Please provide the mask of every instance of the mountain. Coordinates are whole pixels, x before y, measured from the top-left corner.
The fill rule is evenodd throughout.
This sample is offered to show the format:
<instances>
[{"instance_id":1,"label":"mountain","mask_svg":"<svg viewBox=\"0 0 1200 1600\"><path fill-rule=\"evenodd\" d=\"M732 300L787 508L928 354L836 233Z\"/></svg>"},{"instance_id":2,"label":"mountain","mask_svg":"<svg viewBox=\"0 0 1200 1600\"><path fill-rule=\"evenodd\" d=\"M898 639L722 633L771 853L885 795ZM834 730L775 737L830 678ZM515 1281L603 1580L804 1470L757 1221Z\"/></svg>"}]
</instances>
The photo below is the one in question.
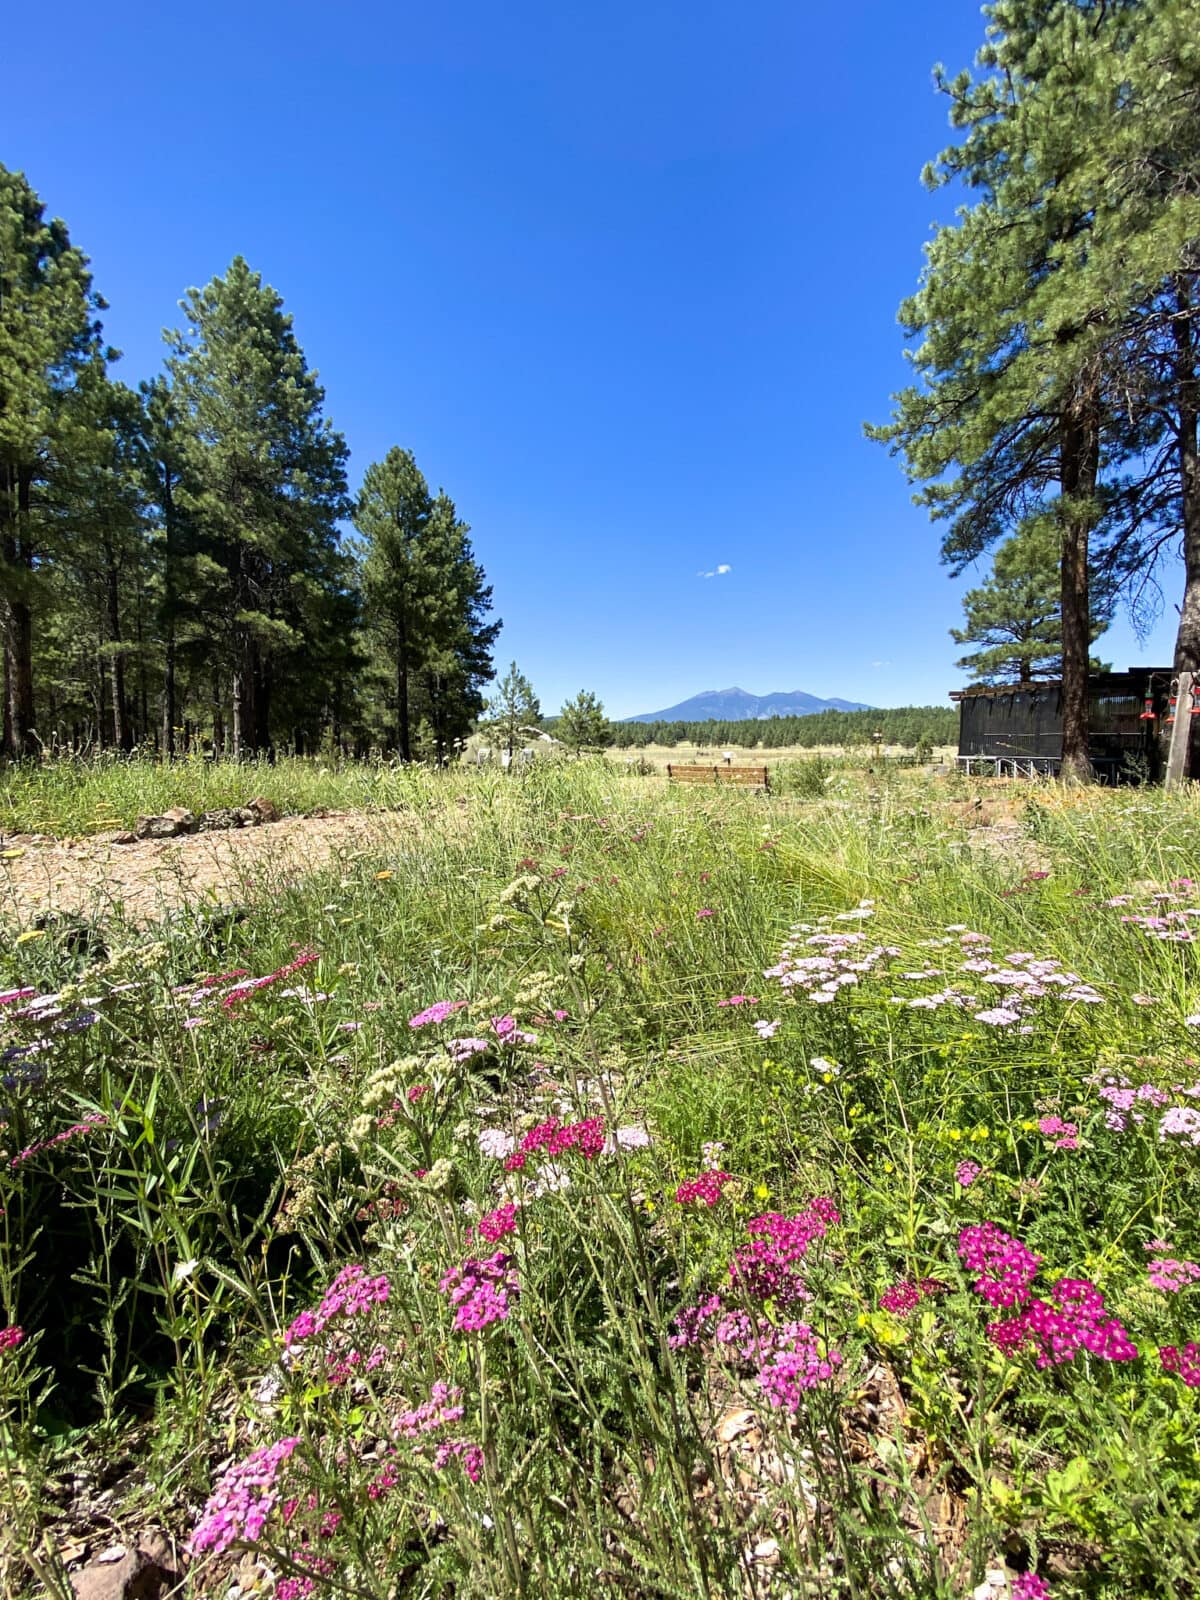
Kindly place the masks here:
<instances>
[{"instance_id":1,"label":"mountain","mask_svg":"<svg viewBox=\"0 0 1200 1600\"><path fill-rule=\"evenodd\" d=\"M828 710L853 711L874 709L866 705L837 698L821 699L802 691L779 692L758 696L736 687L723 690L707 690L665 710L646 713L623 719L627 722L677 721L692 722L713 720L728 721L752 720L776 716L802 716Z\"/></svg>"}]
</instances>

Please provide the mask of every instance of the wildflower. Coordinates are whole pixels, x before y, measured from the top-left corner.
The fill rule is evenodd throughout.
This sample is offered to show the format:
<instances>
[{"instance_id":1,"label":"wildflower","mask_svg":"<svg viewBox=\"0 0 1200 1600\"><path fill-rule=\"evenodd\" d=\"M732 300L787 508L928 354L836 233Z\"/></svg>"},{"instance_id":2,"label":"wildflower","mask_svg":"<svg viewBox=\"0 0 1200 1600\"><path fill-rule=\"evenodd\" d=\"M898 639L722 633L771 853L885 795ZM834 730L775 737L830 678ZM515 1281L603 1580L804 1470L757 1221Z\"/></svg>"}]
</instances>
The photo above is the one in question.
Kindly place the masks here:
<instances>
[{"instance_id":1,"label":"wildflower","mask_svg":"<svg viewBox=\"0 0 1200 1600\"><path fill-rule=\"evenodd\" d=\"M490 1042L482 1039L468 1037L449 1041L446 1046L447 1052L456 1065L460 1065L474 1055L485 1053L491 1048Z\"/></svg>"},{"instance_id":2,"label":"wildflower","mask_svg":"<svg viewBox=\"0 0 1200 1600\"><path fill-rule=\"evenodd\" d=\"M1189 1141L1193 1146L1200 1146L1200 1112L1190 1107L1173 1107L1165 1113L1159 1123L1159 1140L1172 1136L1178 1136Z\"/></svg>"},{"instance_id":3,"label":"wildflower","mask_svg":"<svg viewBox=\"0 0 1200 1600\"><path fill-rule=\"evenodd\" d=\"M409 1103L415 1103L423 1097L427 1093L431 1092L431 1086L427 1084L418 1084L410 1087L406 1093L406 1097Z\"/></svg>"},{"instance_id":4,"label":"wildflower","mask_svg":"<svg viewBox=\"0 0 1200 1600\"><path fill-rule=\"evenodd\" d=\"M1179 1376L1187 1387L1200 1389L1200 1344L1190 1341L1180 1350L1174 1346L1160 1347L1159 1354L1160 1362L1164 1371Z\"/></svg>"},{"instance_id":5,"label":"wildflower","mask_svg":"<svg viewBox=\"0 0 1200 1600\"><path fill-rule=\"evenodd\" d=\"M453 1014L466 1006L467 1001L439 1001L409 1019L409 1027L414 1030L433 1024L440 1024Z\"/></svg>"},{"instance_id":6,"label":"wildflower","mask_svg":"<svg viewBox=\"0 0 1200 1600\"><path fill-rule=\"evenodd\" d=\"M1011 1589L1011 1600L1049 1600L1051 1591L1048 1582L1035 1573L1029 1572L1018 1576L1014 1579Z\"/></svg>"},{"instance_id":7,"label":"wildflower","mask_svg":"<svg viewBox=\"0 0 1200 1600\"><path fill-rule=\"evenodd\" d=\"M705 907L697 910L696 915L697 920L701 920L711 918L714 914L713 909Z\"/></svg>"},{"instance_id":8,"label":"wildflower","mask_svg":"<svg viewBox=\"0 0 1200 1600\"><path fill-rule=\"evenodd\" d=\"M368 1277L362 1265L350 1264L336 1276L316 1310L303 1312L293 1320L285 1335L285 1345L289 1346L320 1333L336 1318L357 1316L374 1305L388 1300L390 1285L387 1275Z\"/></svg>"},{"instance_id":9,"label":"wildflower","mask_svg":"<svg viewBox=\"0 0 1200 1600\"><path fill-rule=\"evenodd\" d=\"M828 1224L840 1220L833 1202L822 1197L790 1218L771 1212L752 1219L746 1227L752 1243L737 1250L729 1267L730 1281L757 1300L772 1299L784 1304L811 1299L806 1286L794 1269L796 1263L803 1259L812 1243L826 1234Z\"/></svg>"},{"instance_id":10,"label":"wildflower","mask_svg":"<svg viewBox=\"0 0 1200 1600\"><path fill-rule=\"evenodd\" d=\"M519 1153L531 1154L540 1150L551 1156L556 1156L575 1148L587 1159L592 1159L601 1153L605 1143L603 1118L589 1118L573 1124L561 1125L557 1118L551 1118L528 1131L521 1140Z\"/></svg>"},{"instance_id":11,"label":"wildflower","mask_svg":"<svg viewBox=\"0 0 1200 1600\"><path fill-rule=\"evenodd\" d=\"M416 1408L402 1412L394 1419L392 1431L406 1437L413 1438L439 1429L461 1419L463 1412L461 1388L447 1386L444 1382L437 1381L432 1385L428 1399Z\"/></svg>"},{"instance_id":12,"label":"wildflower","mask_svg":"<svg viewBox=\"0 0 1200 1600\"><path fill-rule=\"evenodd\" d=\"M506 1319L509 1313L509 1291L515 1289L515 1274L512 1270L513 1257L498 1251L485 1260L466 1259L461 1266L450 1269L439 1282L439 1288L456 1308L454 1329L465 1332L480 1331L494 1322Z\"/></svg>"},{"instance_id":13,"label":"wildflower","mask_svg":"<svg viewBox=\"0 0 1200 1600\"><path fill-rule=\"evenodd\" d=\"M732 1174L720 1170L708 1169L695 1178L684 1182L677 1187L674 1197L681 1206L696 1201L711 1208L716 1204L725 1185L734 1181Z\"/></svg>"},{"instance_id":14,"label":"wildflower","mask_svg":"<svg viewBox=\"0 0 1200 1600\"><path fill-rule=\"evenodd\" d=\"M722 1300L716 1294L707 1296L692 1306L682 1309L674 1319L675 1332L668 1336L668 1345L674 1350L697 1344L708 1329L708 1324L722 1311Z\"/></svg>"},{"instance_id":15,"label":"wildflower","mask_svg":"<svg viewBox=\"0 0 1200 1600\"><path fill-rule=\"evenodd\" d=\"M781 1024L779 1019L768 1021L761 1018L754 1021L753 1026L760 1039L766 1042L773 1038Z\"/></svg>"},{"instance_id":16,"label":"wildflower","mask_svg":"<svg viewBox=\"0 0 1200 1600\"><path fill-rule=\"evenodd\" d=\"M820 1355L817 1339L811 1328L801 1323L788 1323L776 1331L773 1352L757 1374L757 1380L771 1406L793 1413L800 1407L803 1392L832 1377L842 1358L837 1352L831 1350L825 1358Z\"/></svg>"},{"instance_id":17,"label":"wildflower","mask_svg":"<svg viewBox=\"0 0 1200 1600\"><path fill-rule=\"evenodd\" d=\"M936 1279L924 1279L917 1282L903 1280L897 1283L881 1294L879 1303L883 1309L903 1318L916 1308L922 1298L944 1291L944 1285Z\"/></svg>"},{"instance_id":18,"label":"wildflower","mask_svg":"<svg viewBox=\"0 0 1200 1600\"><path fill-rule=\"evenodd\" d=\"M1028 1341L1036 1347L1038 1367L1061 1364L1072 1359L1082 1349L1099 1358L1114 1361L1137 1360L1138 1352L1120 1321L1105 1314L1103 1294L1089 1281L1063 1278L1056 1283L1052 1292L1055 1305L1033 1298L1017 1317L990 1325L987 1332L995 1345L1013 1354Z\"/></svg>"},{"instance_id":19,"label":"wildflower","mask_svg":"<svg viewBox=\"0 0 1200 1600\"><path fill-rule=\"evenodd\" d=\"M479 1445L463 1440L445 1441L438 1446L433 1463L435 1470L443 1470L450 1461L457 1458L466 1476L473 1482L478 1482L482 1474L484 1461L482 1449Z\"/></svg>"},{"instance_id":20,"label":"wildflower","mask_svg":"<svg viewBox=\"0 0 1200 1600\"><path fill-rule=\"evenodd\" d=\"M1147 1272L1151 1286L1166 1293L1179 1293L1191 1283L1200 1280L1200 1265L1191 1261L1182 1261L1172 1258L1160 1256L1149 1261Z\"/></svg>"},{"instance_id":21,"label":"wildflower","mask_svg":"<svg viewBox=\"0 0 1200 1600\"><path fill-rule=\"evenodd\" d=\"M18 1325L10 1325L0 1330L0 1353L13 1350L21 1344L25 1336L23 1328Z\"/></svg>"},{"instance_id":22,"label":"wildflower","mask_svg":"<svg viewBox=\"0 0 1200 1600\"><path fill-rule=\"evenodd\" d=\"M971 1160L963 1160L955 1167L955 1179L961 1188L968 1188L977 1180L983 1170L979 1163Z\"/></svg>"},{"instance_id":23,"label":"wildflower","mask_svg":"<svg viewBox=\"0 0 1200 1600\"><path fill-rule=\"evenodd\" d=\"M717 1169L720 1165L720 1158L726 1147L722 1141L707 1141L701 1146L702 1166L707 1170Z\"/></svg>"},{"instance_id":24,"label":"wildflower","mask_svg":"<svg viewBox=\"0 0 1200 1600\"><path fill-rule=\"evenodd\" d=\"M205 1507L203 1515L189 1542L193 1554L208 1552L220 1554L236 1541L254 1542L258 1539L278 1500L276 1483L280 1470L301 1442L298 1437L288 1437L268 1446L261 1446L225 1472Z\"/></svg>"},{"instance_id":25,"label":"wildflower","mask_svg":"<svg viewBox=\"0 0 1200 1600\"><path fill-rule=\"evenodd\" d=\"M760 1003L757 997L752 997L740 993L717 1001L718 1008L733 1007L739 1007L745 1005L756 1005Z\"/></svg>"},{"instance_id":26,"label":"wildflower","mask_svg":"<svg viewBox=\"0 0 1200 1600\"><path fill-rule=\"evenodd\" d=\"M482 1154L493 1158L500 1159L511 1154L515 1147L515 1138L509 1133L499 1128L485 1128L477 1135L477 1144Z\"/></svg>"},{"instance_id":27,"label":"wildflower","mask_svg":"<svg viewBox=\"0 0 1200 1600\"><path fill-rule=\"evenodd\" d=\"M85 1133L107 1124L107 1117L98 1113L88 1115L81 1121L71 1126L48 1139L27 1146L9 1161L9 1169L14 1169L38 1154L55 1147L64 1144Z\"/></svg>"},{"instance_id":28,"label":"wildflower","mask_svg":"<svg viewBox=\"0 0 1200 1600\"><path fill-rule=\"evenodd\" d=\"M1029 1297L1029 1287L1043 1259L1031 1252L1025 1245L989 1221L979 1225L965 1227L959 1234L958 1252L965 1269L978 1273L973 1288L993 1306L1005 1307L1024 1303Z\"/></svg>"},{"instance_id":29,"label":"wildflower","mask_svg":"<svg viewBox=\"0 0 1200 1600\"><path fill-rule=\"evenodd\" d=\"M508 1203L481 1216L477 1226L478 1233L490 1243L498 1243L500 1239L516 1229L517 1225L516 1215L518 1207L513 1203Z\"/></svg>"},{"instance_id":30,"label":"wildflower","mask_svg":"<svg viewBox=\"0 0 1200 1600\"><path fill-rule=\"evenodd\" d=\"M1049 1116L1039 1119L1038 1130L1042 1135L1052 1139L1054 1148L1073 1150L1079 1148L1078 1129L1076 1124L1064 1121L1056 1116Z\"/></svg>"}]
</instances>

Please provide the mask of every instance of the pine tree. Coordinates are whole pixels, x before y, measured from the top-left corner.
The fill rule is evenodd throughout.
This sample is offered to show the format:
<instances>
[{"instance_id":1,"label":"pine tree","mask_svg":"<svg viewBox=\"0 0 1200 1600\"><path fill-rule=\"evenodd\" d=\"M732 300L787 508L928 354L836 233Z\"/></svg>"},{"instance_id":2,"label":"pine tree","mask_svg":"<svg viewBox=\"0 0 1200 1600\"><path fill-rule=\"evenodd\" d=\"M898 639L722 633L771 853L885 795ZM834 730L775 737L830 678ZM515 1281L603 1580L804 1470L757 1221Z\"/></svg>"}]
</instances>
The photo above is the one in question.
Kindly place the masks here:
<instances>
[{"instance_id":1,"label":"pine tree","mask_svg":"<svg viewBox=\"0 0 1200 1600\"><path fill-rule=\"evenodd\" d=\"M74 387L84 369L103 356L96 313L104 307L93 291L86 258L70 241L64 222L46 220L41 202L22 175L0 166L0 626L3 632L4 678L3 753L20 757L30 752L35 731L34 624L41 587L39 569L54 553L57 529L45 514L45 497L59 469Z\"/></svg>"},{"instance_id":2,"label":"pine tree","mask_svg":"<svg viewBox=\"0 0 1200 1600\"><path fill-rule=\"evenodd\" d=\"M581 690L577 696L563 704L556 732L558 738L578 755L587 750L598 751L612 743L613 736L602 705L594 692Z\"/></svg>"},{"instance_id":3,"label":"pine tree","mask_svg":"<svg viewBox=\"0 0 1200 1600\"><path fill-rule=\"evenodd\" d=\"M232 706L232 750L235 758L270 746L273 700L290 671L323 654L349 582L348 562L338 542L337 519L346 511L345 443L322 414L324 393L306 362L280 298L240 257L202 290L190 289L181 304L190 326L167 335L171 353L167 363L179 425L183 468L174 496L192 524L213 585L216 613L211 617L213 661L229 677Z\"/></svg>"},{"instance_id":4,"label":"pine tree","mask_svg":"<svg viewBox=\"0 0 1200 1600\"><path fill-rule=\"evenodd\" d=\"M415 732L423 719L435 759L443 761L452 743L465 735L482 706L481 685L492 676L491 648L501 624L487 621L492 592L473 553L467 525L459 519L453 501L443 493L432 496L411 452L393 446L383 461L368 466L354 512L354 523L361 540L364 625L390 664L395 691L395 743L402 760L414 758Z\"/></svg>"},{"instance_id":5,"label":"pine tree","mask_svg":"<svg viewBox=\"0 0 1200 1600\"><path fill-rule=\"evenodd\" d=\"M515 750L524 745L530 729L539 723L541 715L539 702L528 679L520 672L514 660L504 677L498 682L495 694L486 707L486 725L493 729L501 741L510 758Z\"/></svg>"},{"instance_id":6,"label":"pine tree","mask_svg":"<svg viewBox=\"0 0 1200 1600\"><path fill-rule=\"evenodd\" d=\"M956 663L978 681L992 683L1029 681L1062 676L1060 533L1055 520L1042 515L1022 525L996 549L992 572L982 585L964 594L965 628L949 630L956 643L979 645ZM1116 603L1115 586L1107 573L1093 574L1088 584L1092 616L1090 635L1093 641L1110 624ZM1100 664L1093 659L1090 670L1100 670Z\"/></svg>"}]
</instances>

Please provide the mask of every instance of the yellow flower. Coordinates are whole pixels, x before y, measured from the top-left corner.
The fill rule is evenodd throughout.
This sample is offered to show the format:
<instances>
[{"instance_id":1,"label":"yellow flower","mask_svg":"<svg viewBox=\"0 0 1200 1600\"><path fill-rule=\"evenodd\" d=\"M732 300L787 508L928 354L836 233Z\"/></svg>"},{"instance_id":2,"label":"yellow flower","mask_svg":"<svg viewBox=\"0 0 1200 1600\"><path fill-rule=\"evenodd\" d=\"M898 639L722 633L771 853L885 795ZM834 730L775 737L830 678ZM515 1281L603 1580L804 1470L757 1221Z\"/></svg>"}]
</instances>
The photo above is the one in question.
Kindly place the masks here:
<instances>
[{"instance_id":1,"label":"yellow flower","mask_svg":"<svg viewBox=\"0 0 1200 1600\"><path fill-rule=\"evenodd\" d=\"M768 1187L765 1183L759 1182L756 1186L754 1192L756 1200L764 1203L769 1197L770 1192Z\"/></svg>"},{"instance_id":2,"label":"yellow flower","mask_svg":"<svg viewBox=\"0 0 1200 1600\"><path fill-rule=\"evenodd\" d=\"M376 877L377 881L386 881L392 879L393 875L392 869L386 869L376 873Z\"/></svg>"},{"instance_id":3,"label":"yellow flower","mask_svg":"<svg viewBox=\"0 0 1200 1600\"><path fill-rule=\"evenodd\" d=\"M37 929L27 929L18 936L15 943L19 945L40 939L45 937L45 930Z\"/></svg>"}]
</instances>

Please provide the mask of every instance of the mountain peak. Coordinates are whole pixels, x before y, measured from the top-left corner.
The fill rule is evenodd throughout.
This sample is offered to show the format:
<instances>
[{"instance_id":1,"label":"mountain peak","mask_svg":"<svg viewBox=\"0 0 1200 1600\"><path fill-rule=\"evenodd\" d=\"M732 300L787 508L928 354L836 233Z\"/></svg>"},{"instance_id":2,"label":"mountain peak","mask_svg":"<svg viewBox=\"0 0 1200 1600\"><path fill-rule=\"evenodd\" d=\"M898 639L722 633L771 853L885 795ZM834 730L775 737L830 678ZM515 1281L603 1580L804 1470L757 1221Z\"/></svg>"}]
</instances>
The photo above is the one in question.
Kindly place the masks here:
<instances>
[{"instance_id":1,"label":"mountain peak","mask_svg":"<svg viewBox=\"0 0 1200 1600\"><path fill-rule=\"evenodd\" d=\"M838 698L822 699L801 690L781 691L759 696L735 686L721 690L705 690L678 704L660 711L644 713L624 719L628 722L679 721L746 721L778 716L810 715L827 710L850 711L872 709L866 705Z\"/></svg>"}]
</instances>

